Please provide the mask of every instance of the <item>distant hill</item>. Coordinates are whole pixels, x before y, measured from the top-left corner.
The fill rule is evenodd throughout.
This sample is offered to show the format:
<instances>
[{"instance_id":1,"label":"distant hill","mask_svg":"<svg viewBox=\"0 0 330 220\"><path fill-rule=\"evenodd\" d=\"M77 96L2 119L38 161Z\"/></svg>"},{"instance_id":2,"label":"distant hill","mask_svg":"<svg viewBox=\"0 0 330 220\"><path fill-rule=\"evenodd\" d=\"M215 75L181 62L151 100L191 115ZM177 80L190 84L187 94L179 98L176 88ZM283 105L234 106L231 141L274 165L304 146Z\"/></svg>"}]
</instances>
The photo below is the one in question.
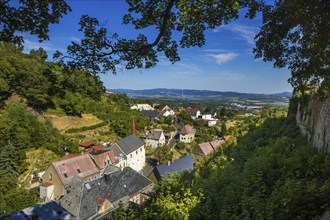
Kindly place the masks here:
<instances>
[{"instance_id":1,"label":"distant hill","mask_svg":"<svg viewBox=\"0 0 330 220\"><path fill-rule=\"evenodd\" d=\"M287 97L287 98L291 97L292 93L290 92L285 92L273 94L265 94L247 93L231 92L233 91L226 92L206 90L198 90L178 89L155 88L157 89L134 90L128 89L107 89L107 91L117 94L122 93L126 94L131 97L171 97L176 98L174 97L194 98L192 99L214 96L226 98L246 98L250 99L264 97L264 98L274 96Z\"/></svg>"}]
</instances>

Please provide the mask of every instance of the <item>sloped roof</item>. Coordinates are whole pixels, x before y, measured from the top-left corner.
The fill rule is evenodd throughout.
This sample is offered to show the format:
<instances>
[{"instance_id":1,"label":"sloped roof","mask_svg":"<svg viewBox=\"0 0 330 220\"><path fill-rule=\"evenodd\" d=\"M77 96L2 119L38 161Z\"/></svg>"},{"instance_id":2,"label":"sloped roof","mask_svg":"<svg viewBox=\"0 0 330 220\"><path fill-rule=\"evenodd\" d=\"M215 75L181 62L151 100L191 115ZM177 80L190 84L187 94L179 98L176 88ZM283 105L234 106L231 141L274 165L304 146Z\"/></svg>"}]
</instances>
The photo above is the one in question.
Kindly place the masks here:
<instances>
[{"instance_id":1,"label":"sloped roof","mask_svg":"<svg viewBox=\"0 0 330 220\"><path fill-rule=\"evenodd\" d=\"M63 156L60 160L64 160L72 158L77 156L79 155L73 154L67 154Z\"/></svg>"},{"instance_id":2,"label":"sloped roof","mask_svg":"<svg viewBox=\"0 0 330 220\"><path fill-rule=\"evenodd\" d=\"M226 136L224 136L225 141L227 141L232 137L228 135Z\"/></svg>"},{"instance_id":3,"label":"sloped roof","mask_svg":"<svg viewBox=\"0 0 330 220\"><path fill-rule=\"evenodd\" d=\"M214 150L210 143L211 142L208 142L204 143L198 144L199 147L205 156L208 155Z\"/></svg>"},{"instance_id":4,"label":"sloped roof","mask_svg":"<svg viewBox=\"0 0 330 220\"><path fill-rule=\"evenodd\" d=\"M91 147L97 144L93 141L88 141L86 142L80 143L79 146L86 148L87 148Z\"/></svg>"},{"instance_id":5,"label":"sloped roof","mask_svg":"<svg viewBox=\"0 0 330 220\"><path fill-rule=\"evenodd\" d=\"M74 214L77 216L79 215L79 219L87 219L92 217L97 214L97 203L100 202L100 198L103 201L107 200L115 206L119 204L119 200L125 201L126 200L128 201L130 196L142 190L153 183L148 179L131 168L127 167L122 171L118 171L104 176L95 180L89 182L85 182L83 187L80 187L82 190L80 194L80 198L76 200L74 204L71 204L72 207L79 207L79 211ZM59 202L68 202L72 196L70 194L75 194L75 192L71 192L63 197ZM79 191L78 187L76 191Z\"/></svg>"},{"instance_id":6,"label":"sloped roof","mask_svg":"<svg viewBox=\"0 0 330 220\"><path fill-rule=\"evenodd\" d=\"M180 132L180 134L190 134L195 133L195 129L191 126L187 125L185 125Z\"/></svg>"},{"instance_id":7,"label":"sloped roof","mask_svg":"<svg viewBox=\"0 0 330 220\"><path fill-rule=\"evenodd\" d=\"M144 116L149 117L157 117L158 116L158 112L155 110L142 110L141 112Z\"/></svg>"},{"instance_id":8,"label":"sloped roof","mask_svg":"<svg viewBox=\"0 0 330 220\"><path fill-rule=\"evenodd\" d=\"M212 145L212 146L214 150L220 147L221 143L221 141L219 140L214 140L209 143Z\"/></svg>"},{"instance_id":9,"label":"sloped roof","mask_svg":"<svg viewBox=\"0 0 330 220\"><path fill-rule=\"evenodd\" d=\"M94 156L95 159L97 157L99 159L99 163L102 167L100 168L103 168L105 160L107 156L108 155L112 164L116 163L115 162L115 157L113 149L109 149L111 150L102 150L94 151L90 152L90 155Z\"/></svg>"},{"instance_id":10,"label":"sloped roof","mask_svg":"<svg viewBox=\"0 0 330 220\"><path fill-rule=\"evenodd\" d=\"M162 177L170 173L176 173L182 171L189 171L193 170L194 166L194 162L191 156L185 156L181 158L170 163L170 165L166 164L161 164L156 166L156 170L158 171L160 176Z\"/></svg>"},{"instance_id":11,"label":"sloped roof","mask_svg":"<svg viewBox=\"0 0 330 220\"><path fill-rule=\"evenodd\" d=\"M187 113L191 115L196 115L196 114L198 110L197 108L187 107L186 110Z\"/></svg>"},{"instance_id":12,"label":"sloped roof","mask_svg":"<svg viewBox=\"0 0 330 220\"><path fill-rule=\"evenodd\" d=\"M122 139L118 140L116 143L125 154L126 155L127 155L143 146L144 144L144 142L135 135L131 135Z\"/></svg>"},{"instance_id":13,"label":"sloped roof","mask_svg":"<svg viewBox=\"0 0 330 220\"><path fill-rule=\"evenodd\" d=\"M5 216L1 216L1 219L6 220L18 220L37 219L54 219L71 220L75 219L73 215L72 215L66 210L53 201L49 201L43 203L20 210Z\"/></svg>"},{"instance_id":14,"label":"sloped roof","mask_svg":"<svg viewBox=\"0 0 330 220\"><path fill-rule=\"evenodd\" d=\"M159 140L161 136L161 134L164 132L160 131L155 130L151 131L147 136L147 139Z\"/></svg>"},{"instance_id":15,"label":"sloped roof","mask_svg":"<svg viewBox=\"0 0 330 220\"><path fill-rule=\"evenodd\" d=\"M94 151L106 150L104 149L106 148L102 145L100 145L87 149L86 153L90 153Z\"/></svg>"},{"instance_id":16,"label":"sloped roof","mask_svg":"<svg viewBox=\"0 0 330 220\"><path fill-rule=\"evenodd\" d=\"M60 178L61 182L65 185L76 175L80 176L81 177L85 177L96 173L99 172L99 169L88 154L83 154L85 155L82 155L67 159L58 161L53 163L52 164L57 173ZM79 172L78 170L79 167Z\"/></svg>"}]
</instances>

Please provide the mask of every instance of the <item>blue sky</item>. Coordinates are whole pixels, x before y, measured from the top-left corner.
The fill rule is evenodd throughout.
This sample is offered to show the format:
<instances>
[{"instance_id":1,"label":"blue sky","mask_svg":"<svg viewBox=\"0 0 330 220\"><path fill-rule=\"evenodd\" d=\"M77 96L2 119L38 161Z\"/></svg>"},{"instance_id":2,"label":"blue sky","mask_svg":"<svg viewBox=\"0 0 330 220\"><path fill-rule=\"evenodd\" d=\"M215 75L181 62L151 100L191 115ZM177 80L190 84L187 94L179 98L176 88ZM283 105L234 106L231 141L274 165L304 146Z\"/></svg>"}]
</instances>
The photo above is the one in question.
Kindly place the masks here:
<instances>
[{"instance_id":1,"label":"blue sky","mask_svg":"<svg viewBox=\"0 0 330 220\"><path fill-rule=\"evenodd\" d=\"M286 69L274 69L272 63L266 63L260 60L255 60L252 51L254 42L253 40L254 36L261 24L261 17L257 16L254 20L250 20L242 18L226 26L222 26L206 32L206 45L201 48L189 48L178 50L182 61L172 64L166 60L165 56L160 54L160 61L156 67L151 69L128 70L120 70L116 76L110 73L100 76L107 88L143 89L158 88L203 89L221 91L231 91L255 93L274 93L293 90L287 81L291 73ZM127 7L125 2L120 0L84 0L80 1L68 1L73 11L64 17L59 24L50 26L50 41L39 44L36 38L30 36L26 36L25 41L25 51L38 48L41 46L47 51L50 56L57 50L65 52L66 46L72 41L78 41L83 36L78 31L79 27L78 25L79 19L83 14L87 14L93 17L97 17L101 22L106 22L107 27L112 31L128 38L134 38L139 32L135 30L130 26L122 25L122 16L126 11ZM148 30L148 36L152 42L155 35L156 37L156 32L152 30Z\"/></svg>"}]
</instances>

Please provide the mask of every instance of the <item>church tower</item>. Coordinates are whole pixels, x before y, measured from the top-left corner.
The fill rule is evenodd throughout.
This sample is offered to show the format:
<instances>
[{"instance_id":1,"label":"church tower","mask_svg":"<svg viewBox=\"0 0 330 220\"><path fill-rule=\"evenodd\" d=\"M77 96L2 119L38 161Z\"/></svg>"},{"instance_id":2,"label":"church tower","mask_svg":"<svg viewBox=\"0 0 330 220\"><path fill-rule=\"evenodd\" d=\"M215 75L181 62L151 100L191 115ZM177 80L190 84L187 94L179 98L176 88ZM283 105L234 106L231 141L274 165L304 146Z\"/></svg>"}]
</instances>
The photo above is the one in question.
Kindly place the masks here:
<instances>
[{"instance_id":1,"label":"church tower","mask_svg":"<svg viewBox=\"0 0 330 220\"><path fill-rule=\"evenodd\" d=\"M135 129L135 125L134 118L132 118L131 127L131 134L135 134L136 133Z\"/></svg>"}]
</instances>

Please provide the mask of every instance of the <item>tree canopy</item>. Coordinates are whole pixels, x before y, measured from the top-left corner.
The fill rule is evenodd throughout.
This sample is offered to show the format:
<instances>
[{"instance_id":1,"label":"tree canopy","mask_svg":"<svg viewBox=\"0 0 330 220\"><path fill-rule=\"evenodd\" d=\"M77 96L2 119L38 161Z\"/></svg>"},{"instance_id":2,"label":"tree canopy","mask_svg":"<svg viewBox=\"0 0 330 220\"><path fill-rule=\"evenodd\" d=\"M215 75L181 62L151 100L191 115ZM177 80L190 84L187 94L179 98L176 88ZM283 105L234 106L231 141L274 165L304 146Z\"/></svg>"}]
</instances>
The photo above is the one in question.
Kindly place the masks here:
<instances>
[{"instance_id":1,"label":"tree canopy","mask_svg":"<svg viewBox=\"0 0 330 220\"><path fill-rule=\"evenodd\" d=\"M5 42L9 42L17 44L22 44L24 41L23 37L18 35L19 32L28 32L32 35L36 35L40 40L48 40L49 25L59 23L60 18L65 14L72 10L67 3L63 0L22 0L18 1L2 0L0 3L0 41Z\"/></svg>"},{"instance_id":2,"label":"tree canopy","mask_svg":"<svg viewBox=\"0 0 330 220\"><path fill-rule=\"evenodd\" d=\"M84 33L84 38L79 42L72 42L65 55L58 52L54 54L54 58L60 58L60 61L72 67L84 68L92 73L97 74L110 71L115 74L122 67L128 69L153 67L157 64L159 53L163 53L172 63L179 61L178 48L199 47L205 45L205 32L218 26L225 25L238 18L240 9L247 9L245 16L251 19L258 13L262 14L263 24L256 38L256 45L254 52L257 58L261 58L265 61L274 61L274 66L279 68L288 67L293 74L289 81L294 87L320 86L327 91L330 79L329 75L330 27L330 3L326 0L309 1L295 0L276 0L272 1L256 0L232 0L228 1L214 0L144 0L126 0L129 7L127 14L123 16L123 24L131 24L138 30L153 28L157 29L159 33L151 39L141 32L136 39L127 39L113 32L95 18L85 15L81 17L79 30ZM49 24L58 23L60 18L72 9L64 0L49 1L39 0L25 0L11 5L12 1L8 0L0 2L0 41L21 44L24 38L16 35L17 31L22 32L28 32L42 40L48 40Z\"/></svg>"}]
</instances>

